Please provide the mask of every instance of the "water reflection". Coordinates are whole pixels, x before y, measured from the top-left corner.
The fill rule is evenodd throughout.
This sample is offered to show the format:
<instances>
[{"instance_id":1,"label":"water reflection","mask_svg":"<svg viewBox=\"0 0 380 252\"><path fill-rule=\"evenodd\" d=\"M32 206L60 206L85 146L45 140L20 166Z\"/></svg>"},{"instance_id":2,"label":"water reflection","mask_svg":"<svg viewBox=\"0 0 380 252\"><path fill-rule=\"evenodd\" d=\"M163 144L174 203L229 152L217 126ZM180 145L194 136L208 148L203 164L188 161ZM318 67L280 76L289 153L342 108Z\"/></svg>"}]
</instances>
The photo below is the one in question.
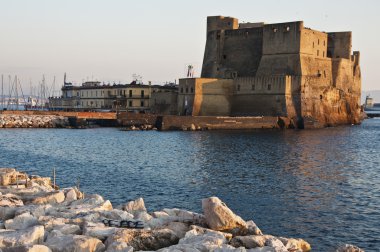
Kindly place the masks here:
<instances>
[{"instance_id":1,"label":"water reflection","mask_svg":"<svg viewBox=\"0 0 380 252\"><path fill-rule=\"evenodd\" d=\"M115 129L68 130L62 129L35 130L31 129L0 130L0 166L18 167L24 170L36 170L39 174L50 176L53 167L57 167L58 183L64 186L72 186L79 177L82 189L90 193L99 193L110 199L116 205L141 196L150 210L166 207L179 207L197 211L201 210L200 199L213 195L220 197L237 213L247 219L252 219L267 233L278 235L302 237L312 242L315 251L324 251L338 241L356 243L369 251L375 246L379 246L380 205L379 170L379 138L380 120L371 120L360 126L304 131L258 131L172 132L122 132Z\"/></svg>"}]
</instances>

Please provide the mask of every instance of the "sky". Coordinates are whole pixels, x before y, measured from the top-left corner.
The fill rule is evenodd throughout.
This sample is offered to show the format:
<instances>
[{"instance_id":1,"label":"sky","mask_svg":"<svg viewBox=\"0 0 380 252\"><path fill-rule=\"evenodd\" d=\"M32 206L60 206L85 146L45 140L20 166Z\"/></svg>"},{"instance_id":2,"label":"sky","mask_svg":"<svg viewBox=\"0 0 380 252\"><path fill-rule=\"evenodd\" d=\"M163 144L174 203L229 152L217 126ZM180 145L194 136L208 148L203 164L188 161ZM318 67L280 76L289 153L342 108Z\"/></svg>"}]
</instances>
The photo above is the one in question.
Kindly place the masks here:
<instances>
[{"instance_id":1,"label":"sky","mask_svg":"<svg viewBox=\"0 0 380 252\"><path fill-rule=\"evenodd\" d=\"M96 80L107 83L131 83L133 74L140 75L144 83L150 81L154 84L169 82L185 77L187 64L195 65L195 77L200 75L206 38L206 16L222 15L238 18L240 22L262 22L271 23L303 20L306 27L323 31L353 31L353 50L361 51L362 89L367 90L379 89L380 70L378 64L380 57L380 35L379 31L380 19L380 0L353 1L347 0L292 1L278 0L236 0L232 1L196 0L191 1L173 0L141 0L137 1L121 0L0 0L0 74L4 75L4 85L8 86L9 76L18 76L25 94L30 92L30 85L35 89L41 82L44 74L47 85L51 85L56 77L54 88L58 96L65 71L69 81L79 84L87 80Z\"/></svg>"}]
</instances>

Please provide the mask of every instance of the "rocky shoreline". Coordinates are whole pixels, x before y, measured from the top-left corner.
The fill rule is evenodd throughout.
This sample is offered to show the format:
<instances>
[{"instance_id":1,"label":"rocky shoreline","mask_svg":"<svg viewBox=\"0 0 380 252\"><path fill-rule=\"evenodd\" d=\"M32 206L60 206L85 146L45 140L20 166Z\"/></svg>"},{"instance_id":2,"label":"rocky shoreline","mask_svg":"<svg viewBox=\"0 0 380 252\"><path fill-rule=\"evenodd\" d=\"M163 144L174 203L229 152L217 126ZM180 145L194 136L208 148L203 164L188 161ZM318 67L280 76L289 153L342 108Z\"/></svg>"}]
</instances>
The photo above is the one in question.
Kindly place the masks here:
<instances>
[{"instance_id":1,"label":"rocky shoreline","mask_svg":"<svg viewBox=\"0 0 380 252\"><path fill-rule=\"evenodd\" d=\"M52 115L28 115L6 114L0 114L0 128L63 128L69 126L69 122L67 117Z\"/></svg>"},{"instance_id":2,"label":"rocky shoreline","mask_svg":"<svg viewBox=\"0 0 380 252\"><path fill-rule=\"evenodd\" d=\"M310 244L302 239L277 237L263 233L252 220L246 221L232 212L221 200L216 197L207 198L202 200L202 214L180 209L164 209L147 213L142 197L117 207L113 207L110 201L104 199L99 195L84 194L75 187L60 189L51 183L51 179L37 176L30 176L25 173L9 168L0 168L0 251L45 252L51 251L56 252L99 252L106 251L110 252L155 251L167 252L176 251L190 252L205 251L225 252L229 251L270 252L302 252L311 250ZM359 252L363 250L351 245L345 245L333 250L340 252Z\"/></svg>"}]
</instances>

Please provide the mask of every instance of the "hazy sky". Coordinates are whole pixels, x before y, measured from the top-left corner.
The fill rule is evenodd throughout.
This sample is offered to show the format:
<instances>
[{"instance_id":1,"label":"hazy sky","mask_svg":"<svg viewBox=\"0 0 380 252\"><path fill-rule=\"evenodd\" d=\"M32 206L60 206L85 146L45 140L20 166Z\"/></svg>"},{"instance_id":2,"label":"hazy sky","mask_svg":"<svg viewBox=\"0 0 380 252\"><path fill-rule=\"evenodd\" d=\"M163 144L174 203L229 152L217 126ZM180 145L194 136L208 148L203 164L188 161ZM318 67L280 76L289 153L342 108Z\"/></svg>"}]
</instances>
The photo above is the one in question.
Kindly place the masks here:
<instances>
[{"instance_id":1,"label":"hazy sky","mask_svg":"<svg viewBox=\"0 0 380 252\"><path fill-rule=\"evenodd\" d=\"M129 83L134 73L141 75L144 82L162 83L184 77L187 63L195 65L197 75L199 75L203 57L206 29L206 17L212 15L234 16L241 22L265 22L270 23L303 20L306 26L323 31L344 31L351 30L353 34L353 50L361 50L361 65L363 80L363 90L379 89L380 69L378 64L380 57L380 35L379 31L380 19L380 1L376 0L355 1L341 0L298 1L262 0L258 1L250 0L219 1L197 0L190 1L170 0L151 1L145 0L134 1L118 0L0 0L0 74L4 74L6 84L9 76L17 74L20 78L25 92L29 92L29 81L36 87L44 74L48 84L53 82L53 77L56 76L56 91L62 86L64 72L68 72L68 80L79 83L83 80L96 80L113 83Z\"/></svg>"}]
</instances>

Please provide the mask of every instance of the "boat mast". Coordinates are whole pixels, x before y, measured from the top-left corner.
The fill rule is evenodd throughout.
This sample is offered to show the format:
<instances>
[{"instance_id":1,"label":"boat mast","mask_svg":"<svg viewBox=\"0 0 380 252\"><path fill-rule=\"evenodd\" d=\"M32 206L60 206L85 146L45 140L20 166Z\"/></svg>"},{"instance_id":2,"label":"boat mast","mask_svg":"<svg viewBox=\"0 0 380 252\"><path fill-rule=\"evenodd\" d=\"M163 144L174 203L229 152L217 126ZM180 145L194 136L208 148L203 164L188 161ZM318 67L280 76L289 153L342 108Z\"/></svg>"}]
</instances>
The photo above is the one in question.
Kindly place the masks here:
<instances>
[{"instance_id":1,"label":"boat mast","mask_svg":"<svg viewBox=\"0 0 380 252\"><path fill-rule=\"evenodd\" d=\"M3 81L4 81L3 78L4 77L2 74L1 78L2 82L1 86L2 84L1 89L1 105L3 110L4 104L4 91L3 87L4 89L3 84L4 84Z\"/></svg>"}]
</instances>

